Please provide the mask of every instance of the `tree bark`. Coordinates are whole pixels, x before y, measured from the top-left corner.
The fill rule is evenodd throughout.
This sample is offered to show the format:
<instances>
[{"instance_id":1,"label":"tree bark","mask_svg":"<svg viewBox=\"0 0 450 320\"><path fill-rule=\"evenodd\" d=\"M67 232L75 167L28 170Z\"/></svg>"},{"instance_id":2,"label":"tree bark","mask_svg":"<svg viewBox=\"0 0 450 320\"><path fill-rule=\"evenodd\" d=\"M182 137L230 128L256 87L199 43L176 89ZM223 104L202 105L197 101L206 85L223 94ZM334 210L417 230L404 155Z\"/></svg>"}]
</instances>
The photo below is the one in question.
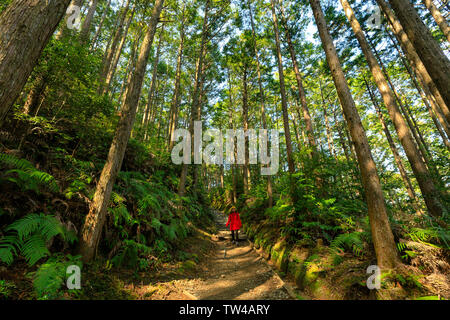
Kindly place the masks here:
<instances>
[{"instance_id":1,"label":"tree bark","mask_svg":"<svg viewBox=\"0 0 450 320\"><path fill-rule=\"evenodd\" d=\"M259 53L257 45L256 33L251 4L250 0L247 1L249 12L252 31L252 35L254 43L254 50L256 59L257 73L258 78L259 92L261 108L261 123L263 129L267 129L267 123L265 111L265 95L262 83L261 75L261 71L259 57ZM268 206L270 209L273 205L273 201L272 182L269 174L267 177L267 184Z\"/></svg>"},{"instance_id":2,"label":"tree bark","mask_svg":"<svg viewBox=\"0 0 450 320\"><path fill-rule=\"evenodd\" d=\"M85 262L89 262L93 257L100 238L102 229L105 221L110 198L114 183L121 166L132 127L135 119L136 111L144 79L148 59L160 14L163 6L164 0L156 0L148 27L140 52L135 71L129 84L129 88L122 112L122 116L119 121L111 146L106 163L103 169L87 216L81 232L80 247L80 251Z\"/></svg>"},{"instance_id":3,"label":"tree bark","mask_svg":"<svg viewBox=\"0 0 450 320\"><path fill-rule=\"evenodd\" d=\"M232 87L230 73L228 69L227 70L227 74L229 95L229 128L235 129L233 119L233 115L235 111L234 106L232 94ZM232 184L233 188L232 192L233 204L236 205L237 203L237 165L235 164L231 164L232 176ZM234 146L234 158L236 161L237 157L237 153L236 146Z\"/></svg>"},{"instance_id":4,"label":"tree bark","mask_svg":"<svg viewBox=\"0 0 450 320\"><path fill-rule=\"evenodd\" d=\"M381 110L379 106L375 96L372 91L366 79L364 77L364 81L372 102L376 110L378 117L380 121L387 140L391 150L394 156L395 163L396 163L408 194L412 202L417 214L421 216L422 212L419 207L419 200L415 194L414 189L408 176L402 160L400 155L389 130L385 121Z\"/></svg>"},{"instance_id":5,"label":"tree bark","mask_svg":"<svg viewBox=\"0 0 450 320\"><path fill-rule=\"evenodd\" d=\"M192 148L192 154L202 152L202 150L194 150L194 141L193 137L194 131L194 121L199 121L201 116L201 112L200 95L203 78L203 63L207 41L208 41L208 28L209 26L208 21L210 6L210 0L206 0L204 12L204 17L202 31L202 37L200 46L199 50L199 54L197 62L193 95L191 107L191 117L190 122L189 129L192 139L191 138ZM186 191L185 187L187 175L188 168L188 164L183 164L180 180L178 188L178 192L180 195L184 195ZM197 169L194 163L194 186L197 175Z\"/></svg>"},{"instance_id":6,"label":"tree bark","mask_svg":"<svg viewBox=\"0 0 450 320\"><path fill-rule=\"evenodd\" d=\"M275 40L277 55L278 66L280 86L283 121L287 153L287 157L289 172L291 174L295 173L295 166L292 154L292 147L290 130L289 123L285 85L284 73L282 61L282 57L279 32L278 21L277 17L276 17L274 0L271 0L272 17L274 29L275 36Z\"/></svg>"},{"instance_id":7,"label":"tree bark","mask_svg":"<svg viewBox=\"0 0 450 320\"><path fill-rule=\"evenodd\" d=\"M102 30L106 17L108 10L109 9L111 4L111 0L108 0L108 2L106 5L104 10L99 24L95 34L92 40L92 44L91 45L90 50L93 50L96 45L98 39Z\"/></svg>"},{"instance_id":8,"label":"tree bark","mask_svg":"<svg viewBox=\"0 0 450 320\"><path fill-rule=\"evenodd\" d=\"M439 45L410 2L410 0L389 0L392 8L411 42L429 74L442 96L447 106L450 106L450 61L443 52Z\"/></svg>"},{"instance_id":9,"label":"tree bark","mask_svg":"<svg viewBox=\"0 0 450 320\"><path fill-rule=\"evenodd\" d=\"M57 1L23 0L15 0L4 10L0 16L0 125L15 101L18 97L41 54L64 15L71 0Z\"/></svg>"},{"instance_id":10,"label":"tree bark","mask_svg":"<svg viewBox=\"0 0 450 320\"><path fill-rule=\"evenodd\" d=\"M122 87L121 87L118 106L117 111L119 111L121 106L124 102L126 97L127 89L127 85L130 81L135 68L136 67L137 57L139 50L140 40L142 36L142 32L138 32L138 34L133 43L131 50L126 72L125 71L126 77L122 83Z\"/></svg>"},{"instance_id":11,"label":"tree bark","mask_svg":"<svg viewBox=\"0 0 450 320\"><path fill-rule=\"evenodd\" d=\"M424 104L429 112L432 119L436 127L442 138L445 145L450 149L450 141L447 139L450 138L450 127L447 122L444 115L442 114L442 110L439 108L435 99L429 90L429 88L423 79L418 71L413 67L414 72L411 67L402 53L397 44L390 34L388 30L386 30L387 33L396 50L401 58L404 66L408 73ZM418 80L421 84L419 86Z\"/></svg>"},{"instance_id":12,"label":"tree bark","mask_svg":"<svg viewBox=\"0 0 450 320\"><path fill-rule=\"evenodd\" d=\"M422 2L427 8L430 12L439 27L440 28L447 39L448 42L450 42L450 28L446 20L442 15L440 11L437 9L432 0L421 0Z\"/></svg>"},{"instance_id":13,"label":"tree bark","mask_svg":"<svg viewBox=\"0 0 450 320\"><path fill-rule=\"evenodd\" d=\"M119 45L117 49L114 53L105 81L103 94L107 94L110 90L110 87L113 81L114 77L120 57L122 53L125 42L128 35L128 31L133 19L136 7L137 6L133 6L132 11L128 20L126 24L125 29L121 38Z\"/></svg>"},{"instance_id":14,"label":"tree bark","mask_svg":"<svg viewBox=\"0 0 450 320\"><path fill-rule=\"evenodd\" d=\"M150 110L152 109L156 87L156 82L158 74L158 67L162 44L163 43L164 27L164 23L159 33L159 40L152 68L152 79L149 91L145 112L142 123L142 125L144 132L144 140L146 139L147 135L148 126L150 121Z\"/></svg>"},{"instance_id":15,"label":"tree bark","mask_svg":"<svg viewBox=\"0 0 450 320\"><path fill-rule=\"evenodd\" d=\"M280 5L282 20L284 26L286 38L291 58L296 79L298 92L302 108L303 116L305 123L306 134L308 138L309 145L312 149L312 155L317 157L316 148L317 144L314 137L314 132L313 125L307 102L305 90L304 89L302 77L300 73L296 56L290 33L284 13L283 5Z\"/></svg>"},{"instance_id":16,"label":"tree bark","mask_svg":"<svg viewBox=\"0 0 450 320\"><path fill-rule=\"evenodd\" d=\"M389 75L375 47L369 42L370 45L381 69L394 97L398 107L399 107L407 124L419 150L422 159L425 164L429 167L430 163L429 159L431 156L426 143L417 125L409 110L408 102L402 100L394 85L391 80Z\"/></svg>"},{"instance_id":17,"label":"tree bark","mask_svg":"<svg viewBox=\"0 0 450 320\"><path fill-rule=\"evenodd\" d=\"M92 4L91 5L83 23L82 28L80 32L80 39L82 43L85 43L89 41L89 37L92 23L97 7L98 3L98 0L92 0Z\"/></svg>"},{"instance_id":18,"label":"tree bark","mask_svg":"<svg viewBox=\"0 0 450 320\"><path fill-rule=\"evenodd\" d=\"M248 123L248 96L247 79L248 73L247 66L244 62L242 82L243 93L242 91L243 111L243 126L244 134L246 134L249 128ZM250 187L250 179L249 156L249 137L245 135L245 150L244 173L244 190L245 194L248 194Z\"/></svg>"},{"instance_id":19,"label":"tree bark","mask_svg":"<svg viewBox=\"0 0 450 320\"><path fill-rule=\"evenodd\" d=\"M126 17L128 12L131 0L127 0L127 2L124 7L119 14L118 25L117 23L117 28L111 41L111 45L105 53L100 76L100 84L98 92L100 94L104 94L106 91L105 86L106 88L106 80L112 64L113 59L116 53L119 42L121 39L125 22Z\"/></svg>"},{"instance_id":20,"label":"tree bark","mask_svg":"<svg viewBox=\"0 0 450 320\"><path fill-rule=\"evenodd\" d=\"M345 12L357 39L369 65L371 71L388 112L397 132L400 141L404 149L420 188L430 214L436 217L442 217L444 209L440 200L440 197L429 171L425 163L422 159L421 155L415 144L412 136L407 124L404 119L396 102L394 93L391 89L375 56L371 50L359 23L356 18L352 9L347 0L340 0Z\"/></svg>"},{"instance_id":21,"label":"tree bark","mask_svg":"<svg viewBox=\"0 0 450 320\"><path fill-rule=\"evenodd\" d=\"M174 144L173 137L176 127L178 120L178 111L180 103L180 98L181 90L180 92L181 80L181 71L183 60L183 56L185 37L185 23L184 19L185 13L185 7L183 7L183 11L181 24L180 31L180 42L178 50L177 61L177 66L176 70L175 79L174 91L172 100L171 105L170 120L169 124L168 145L168 150L171 151Z\"/></svg>"},{"instance_id":22,"label":"tree bark","mask_svg":"<svg viewBox=\"0 0 450 320\"><path fill-rule=\"evenodd\" d=\"M334 158L337 163L337 158L334 145L333 142L331 129L330 128L328 115L327 108L323 94L322 86L320 80L319 81L320 91L321 95L323 111L324 115L325 124L327 139L328 146L330 153Z\"/></svg>"},{"instance_id":23,"label":"tree bark","mask_svg":"<svg viewBox=\"0 0 450 320\"><path fill-rule=\"evenodd\" d=\"M42 97L45 90L47 81L44 75L42 74L38 74L29 93L27 97L27 99L24 105L24 114L31 115L35 115Z\"/></svg>"},{"instance_id":24,"label":"tree bark","mask_svg":"<svg viewBox=\"0 0 450 320\"><path fill-rule=\"evenodd\" d=\"M395 36L401 47L411 64L419 79L422 79L425 90L429 90L434 97L437 104L445 116L448 123L450 123L450 111L447 104L430 75L421 59L417 53L416 50L404 30L401 23L397 19L385 0L376 0L386 17L393 30Z\"/></svg>"},{"instance_id":25,"label":"tree bark","mask_svg":"<svg viewBox=\"0 0 450 320\"><path fill-rule=\"evenodd\" d=\"M383 194L375 163L373 159L366 135L353 99L342 69L334 44L327 28L325 19L320 5L319 0L309 0L311 5L316 23L322 43L331 72L350 132L354 141L359 165L361 170L363 186L365 191L373 242L377 258L378 266L383 269L395 268L400 264L394 239L389 223Z\"/></svg>"}]
</instances>

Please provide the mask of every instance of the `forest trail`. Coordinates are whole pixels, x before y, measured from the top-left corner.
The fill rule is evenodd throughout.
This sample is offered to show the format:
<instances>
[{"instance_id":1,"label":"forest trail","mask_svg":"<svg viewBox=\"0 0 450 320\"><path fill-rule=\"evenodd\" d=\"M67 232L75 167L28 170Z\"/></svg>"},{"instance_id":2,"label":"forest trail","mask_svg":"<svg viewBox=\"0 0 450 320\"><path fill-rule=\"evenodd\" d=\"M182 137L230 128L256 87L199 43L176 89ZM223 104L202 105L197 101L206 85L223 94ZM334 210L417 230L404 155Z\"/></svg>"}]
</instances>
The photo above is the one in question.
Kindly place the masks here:
<instances>
[{"instance_id":1,"label":"forest trail","mask_svg":"<svg viewBox=\"0 0 450 320\"><path fill-rule=\"evenodd\" d=\"M201 269L193 279L189 279L177 280L173 282L174 288L181 290L184 294L184 299L188 298L197 300L288 300L293 298L286 289L286 285L261 256L254 250L244 234L240 233L238 246L231 243L231 238L230 231L225 226L227 218L219 212L215 212L218 233L214 237L214 247Z\"/></svg>"}]
</instances>

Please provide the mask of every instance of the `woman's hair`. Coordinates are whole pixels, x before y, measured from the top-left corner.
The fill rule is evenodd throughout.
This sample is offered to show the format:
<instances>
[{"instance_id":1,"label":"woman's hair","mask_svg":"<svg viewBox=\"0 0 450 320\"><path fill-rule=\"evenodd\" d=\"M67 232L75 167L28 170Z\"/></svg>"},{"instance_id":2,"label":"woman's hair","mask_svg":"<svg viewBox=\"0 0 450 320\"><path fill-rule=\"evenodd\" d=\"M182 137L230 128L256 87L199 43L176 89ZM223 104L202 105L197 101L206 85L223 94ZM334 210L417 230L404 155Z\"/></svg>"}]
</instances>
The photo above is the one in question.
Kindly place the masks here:
<instances>
[{"instance_id":1,"label":"woman's hair","mask_svg":"<svg viewBox=\"0 0 450 320\"><path fill-rule=\"evenodd\" d=\"M230 210L230 212L235 212L236 211L236 207L234 206L232 206Z\"/></svg>"}]
</instances>

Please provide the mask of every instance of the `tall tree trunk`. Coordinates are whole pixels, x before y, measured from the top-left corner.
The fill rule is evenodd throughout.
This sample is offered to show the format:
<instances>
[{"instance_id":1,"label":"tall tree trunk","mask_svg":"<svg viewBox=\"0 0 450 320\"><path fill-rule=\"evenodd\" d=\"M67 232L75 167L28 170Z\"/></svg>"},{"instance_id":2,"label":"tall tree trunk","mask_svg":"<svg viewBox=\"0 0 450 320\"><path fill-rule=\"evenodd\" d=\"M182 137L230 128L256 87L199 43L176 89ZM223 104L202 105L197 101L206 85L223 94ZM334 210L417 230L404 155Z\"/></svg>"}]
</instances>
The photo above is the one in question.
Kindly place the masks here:
<instances>
[{"instance_id":1,"label":"tall tree trunk","mask_svg":"<svg viewBox=\"0 0 450 320\"><path fill-rule=\"evenodd\" d=\"M163 41L164 31L164 23L159 33L159 40L155 57L153 62L152 71L152 79L150 87L144 116L142 124L144 132L144 140L146 139L147 135L148 126L150 121L150 111L153 105L155 92L156 88L156 82L158 74L158 68L159 60L161 53L161 49Z\"/></svg>"},{"instance_id":2,"label":"tall tree trunk","mask_svg":"<svg viewBox=\"0 0 450 320\"><path fill-rule=\"evenodd\" d=\"M290 133L288 113L287 106L287 102L285 86L284 73L282 61L282 57L279 32L278 21L275 11L275 7L274 0L271 0L272 15L275 37L275 42L276 46L279 76L280 86L283 121L285 135L289 173L293 174L295 171L295 167L292 152L291 134Z\"/></svg>"},{"instance_id":3,"label":"tall tree trunk","mask_svg":"<svg viewBox=\"0 0 450 320\"><path fill-rule=\"evenodd\" d=\"M74 11L67 13L66 9L66 14L64 18L64 23L61 23L60 28L56 34L55 39L59 40L63 37L64 37L68 29L68 22L74 12ZM73 7L82 9L82 8L84 4L85 0L72 0L69 7ZM80 16L82 13L80 10Z\"/></svg>"},{"instance_id":4,"label":"tall tree trunk","mask_svg":"<svg viewBox=\"0 0 450 320\"><path fill-rule=\"evenodd\" d=\"M189 128L190 133L192 138L194 133L194 121L200 121L201 112L200 95L203 78L203 62L207 43L208 39L208 29L209 25L208 21L210 6L210 0L206 0L204 12L204 17L202 31L202 36L197 63L196 70L194 87L191 108L191 118ZM180 180L178 188L178 192L180 195L184 195L186 191L185 187L188 169L188 164L183 164ZM198 154L203 150L194 150L194 139L191 139L192 145L192 154ZM194 163L194 186L197 175L197 169Z\"/></svg>"},{"instance_id":5,"label":"tall tree trunk","mask_svg":"<svg viewBox=\"0 0 450 320\"><path fill-rule=\"evenodd\" d=\"M87 15L83 23L82 28L80 32L80 39L82 43L85 43L89 41L89 37L91 29L92 22L97 8L98 2L98 0L92 0L92 3L90 7Z\"/></svg>"},{"instance_id":6,"label":"tall tree trunk","mask_svg":"<svg viewBox=\"0 0 450 320\"><path fill-rule=\"evenodd\" d=\"M364 77L364 81L367 89L380 121L387 140L394 157L396 163L408 194L412 202L414 208L417 214L420 215L423 213L420 209L419 204L419 200L415 194L414 189L408 176L402 160L400 155L389 130L385 121L380 107L379 106L375 96L372 91L366 79Z\"/></svg>"},{"instance_id":7,"label":"tall tree trunk","mask_svg":"<svg viewBox=\"0 0 450 320\"><path fill-rule=\"evenodd\" d=\"M308 138L309 145L312 149L312 155L317 157L316 146L317 144L315 140L314 135L313 125L307 102L306 95L303 84L303 81L300 73L296 56L290 33L285 16L283 7L281 4L280 6L282 17L282 21L284 26L286 38L290 54L297 83L297 87L303 113L303 117L305 124L306 134Z\"/></svg>"},{"instance_id":8,"label":"tall tree trunk","mask_svg":"<svg viewBox=\"0 0 450 320\"><path fill-rule=\"evenodd\" d=\"M450 106L450 61L443 52L439 45L410 2L410 0L389 0L390 3L404 30L426 68L429 74L442 96L447 106Z\"/></svg>"},{"instance_id":9,"label":"tall tree trunk","mask_svg":"<svg viewBox=\"0 0 450 320\"><path fill-rule=\"evenodd\" d=\"M301 146L299 130L297 124L297 120L294 112L291 112L293 128L294 128L295 137L297 142L298 148L299 151L301 147Z\"/></svg>"},{"instance_id":10,"label":"tall tree trunk","mask_svg":"<svg viewBox=\"0 0 450 320\"><path fill-rule=\"evenodd\" d=\"M121 38L119 45L117 49L114 53L106 78L104 86L104 90L102 94L106 94L109 92L111 84L112 84L117 67L119 60L123 50L124 45L126 41L128 35L128 31L134 16L136 6L134 5L131 13L126 24L125 29Z\"/></svg>"},{"instance_id":11,"label":"tall tree trunk","mask_svg":"<svg viewBox=\"0 0 450 320\"><path fill-rule=\"evenodd\" d=\"M378 266L383 269L388 269L397 267L400 263L392 231L390 227L382 190L375 163L373 159L366 135L340 63L334 44L327 28L325 19L320 5L319 0L309 0L311 5L318 30L336 88L350 132L355 143L358 160L362 175L362 180L365 191L373 242L377 258Z\"/></svg>"},{"instance_id":12,"label":"tall tree trunk","mask_svg":"<svg viewBox=\"0 0 450 320\"><path fill-rule=\"evenodd\" d=\"M58 24L62 19L71 0L57 1L23 0L15 0L0 14L0 125L13 104L18 97L41 54L55 30Z\"/></svg>"},{"instance_id":13,"label":"tall tree trunk","mask_svg":"<svg viewBox=\"0 0 450 320\"><path fill-rule=\"evenodd\" d=\"M368 42L371 47L381 69L394 97L397 104L403 114L403 116L406 121L418 148L420 152L421 157L425 164L429 167L430 165L429 159L430 157L430 153L424 140L422 135L419 130L410 112L408 112L409 108L407 101L403 102L401 98L390 78L390 77L375 47L369 42Z\"/></svg>"},{"instance_id":14,"label":"tall tree trunk","mask_svg":"<svg viewBox=\"0 0 450 320\"><path fill-rule=\"evenodd\" d=\"M120 103L118 103L118 107L117 111L119 111L121 107L124 103L126 98L128 88L127 84L130 83L133 74L136 67L136 65L138 57L140 42L141 42L142 32L140 31L138 36L135 40L131 51L130 58L131 59L129 69L127 73L127 77L123 82L120 97Z\"/></svg>"},{"instance_id":15,"label":"tall tree trunk","mask_svg":"<svg viewBox=\"0 0 450 320\"><path fill-rule=\"evenodd\" d=\"M98 39L102 31L103 26L107 15L108 9L109 9L111 4L111 0L108 0L108 2L105 7L99 24L97 28L96 32L92 40L90 50L93 50L96 45Z\"/></svg>"},{"instance_id":16,"label":"tall tree trunk","mask_svg":"<svg viewBox=\"0 0 450 320\"><path fill-rule=\"evenodd\" d=\"M184 24L185 8L184 6L183 9L182 20L180 30L180 42L178 50L177 61L177 66L176 70L175 79L174 91L172 100L171 104L170 119L169 125L168 144L168 150L171 151L174 144L173 137L176 127L178 120L178 111L180 103L180 97L181 75L181 71L183 60L183 54L185 38L185 28Z\"/></svg>"},{"instance_id":17,"label":"tall tree trunk","mask_svg":"<svg viewBox=\"0 0 450 320\"><path fill-rule=\"evenodd\" d=\"M120 110L121 104L123 104L125 100L127 91L127 85L130 81L136 65L137 59L137 55L139 51L140 40L142 35L142 32L138 32L138 36L135 39L132 46L126 72L125 73L126 77L122 83L122 86L120 92L119 98L118 109L116 110Z\"/></svg>"},{"instance_id":18,"label":"tall tree trunk","mask_svg":"<svg viewBox=\"0 0 450 320\"><path fill-rule=\"evenodd\" d=\"M131 0L127 0L127 2L119 14L117 28L113 36L111 41L111 45L105 53L103 61L102 68L100 75L100 85L98 91L99 94L104 94L106 90L105 89L106 78L111 67L112 62L117 50L117 46L118 46L121 39L125 22L126 17L128 12Z\"/></svg>"},{"instance_id":19,"label":"tall tree trunk","mask_svg":"<svg viewBox=\"0 0 450 320\"><path fill-rule=\"evenodd\" d=\"M422 2L427 8L430 12L437 24L440 28L447 39L448 42L450 42L450 28L446 20L442 15L440 11L437 9L432 0L421 0Z\"/></svg>"},{"instance_id":20,"label":"tall tree trunk","mask_svg":"<svg viewBox=\"0 0 450 320\"><path fill-rule=\"evenodd\" d=\"M43 95L44 92L46 88L47 80L45 77L46 73L42 74L38 74L29 93L25 102L24 109L24 114L30 115L34 115L36 112Z\"/></svg>"},{"instance_id":21,"label":"tall tree trunk","mask_svg":"<svg viewBox=\"0 0 450 320\"><path fill-rule=\"evenodd\" d=\"M404 30L402 26L388 5L385 0L376 0L382 10L386 16L393 30L395 36L401 47L411 64L419 79L422 79L425 88L427 87L434 97L439 107L449 123L450 123L450 111L443 97L431 77L413 45Z\"/></svg>"},{"instance_id":22,"label":"tall tree trunk","mask_svg":"<svg viewBox=\"0 0 450 320\"><path fill-rule=\"evenodd\" d=\"M399 48L397 44L390 34L388 30L386 30L389 37L395 48L402 60L402 62L410 77L424 104L429 112L432 119L438 131L442 138L445 145L450 149L450 141L447 139L450 138L450 127L447 122L440 108L438 107L435 99L429 90L429 88L419 73L415 69L413 73L413 71L405 58ZM421 86L419 85L418 81L420 82ZM445 132L444 134L443 129Z\"/></svg>"},{"instance_id":23,"label":"tall tree trunk","mask_svg":"<svg viewBox=\"0 0 450 320\"><path fill-rule=\"evenodd\" d=\"M247 1L249 12L252 31L252 35L254 43L254 50L256 59L257 73L258 78L259 92L261 107L261 123L263 129L267 129L267 123L265 111L265 95L262 83L261 74L261 70L259 58L259 53L257 45L256 33L251 4L250 0ZM273 205L273 197L271 176L269 174L267 177L267 184L268 206L270 209Z\"/></svg>"},{"instance_id":24,"label":"tall tree trunk","mask_svg":"<svg viewBox=\"0 0 450 320\"><path fill-rule=\"evenodd\" d=\"M449 142L450 134L450 128L446 120L436 105L435 101L432 96L429 95L429 93L425 93L419 85L416 79L409 69L409 73L414 85L419 93L421 97L423 102L427 109L444 143L450 151L450 140Z\"/></svg>"},{"instance_id":25,"label":"tall tree trunk","mask_svg":"<svg viewBox=\"0 0 450 320\"><path fill-rule=\"evenodd\" d=\"M232 89L231 78L229 70L227 69L228 88L229 92L228 97L229 95L229 128L233 129L234 130L235 129L233 119L234 111L235 113L234 106L232 93ZM238 172L236 163L232 164L231 163L232 177L232 181L233 191L232 189L233 204L236 205L237 203L237 170ZM237 152L236 147L235 145L233 149L234 154L234 158L236 161L237 157ZM234 140L233 143L234 145Z\"/></svg>"},{"instance_id":26,"label":"tall tree trunk","mask_svg":"<svg viewBox=\"0 0 450 320\"><path fill-rule=\"evenodd\" d=\"M320 80L319 81L320 91L321 95L323 111L324 115L325 124L327 139L328 146L330 153L334 158L337 163L337 158L333 142L331 129L330 128L328 115L327 108L323 94L322 86Z\"/></svg>"},{"instance_id":27,"label":"tall tree trunk","mask_svg":"<svg viewBox=\"0 0 450 320\"><path fill-rule=\"evenodd\" d=\"M344 136L342 132L341 123L338 121L336 112L334 112L334 118L336 125L337 133L338 131L339 140L341 144L344 155L348 164L349 163L351 162L351 159L347 144L345 142Z\"/></svg>"},{"instance_id":28,"label":"tall tree trunk","mask_svg":"<svg viewBox=\"0 0 450 320\"><path fill-rule=\"evenodd\" d=\"M87 216L81 232L80 247L80 251L85 262L90 261L93 257L99 242L106 215L113 186L116 178L121 166L132 127L134 123L137 107L144 79L148 59L160 14L162 10L164 0L156 0L154 6L151 18L140 52L135 71L129 85L129 88L122 112L122 116L119 121L109 152L106 163L103 169Z\"/></svg>"},{"instance_id":29,"label":"tall tree trunk","mask_svg":"<svg viewBox=\"0 0 450 320\"><path fill-rule=\"evenodd\" d=\"M242 91L243 111L243 124L244 134L246 134L249 128L248 123L248 98L247 77L248 73L247 66L244 62L242 82L243 93ZM243 170L244 168L244 190L245 194L248 194L250 187L250 177L249 154L249 137L245 136L245 158L244 165Z\"/></svg>"},{"instance_id":30,"label":"tall tree trunk","mask_svg":"<svg viewBox=\"0 0 450 320\"><path fill-rule=\"evenodd\" d=\"M345 12L368 63L382 98L397 132L399 139L404 149L420 188L430 214L436 217L442 217L444 209L441 203L439 194L433 181L429 171L425 163L422 159L421 155L415 144L412 136L407 124L404 119L396 102L394 92L390 89L389 84L384 76L381 68L377 61L375 56L371 50L363 32L347 0L340 0Z\"/></svg>"}]
</instances>

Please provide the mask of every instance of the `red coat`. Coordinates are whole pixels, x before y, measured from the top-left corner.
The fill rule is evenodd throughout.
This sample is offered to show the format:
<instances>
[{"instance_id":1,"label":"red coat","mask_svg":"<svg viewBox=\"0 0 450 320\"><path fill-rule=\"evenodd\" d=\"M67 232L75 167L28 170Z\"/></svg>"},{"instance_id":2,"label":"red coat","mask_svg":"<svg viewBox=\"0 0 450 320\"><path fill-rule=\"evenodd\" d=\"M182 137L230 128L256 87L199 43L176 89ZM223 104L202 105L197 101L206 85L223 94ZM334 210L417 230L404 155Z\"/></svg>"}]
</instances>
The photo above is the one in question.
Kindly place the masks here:
<instances>
[{"instance_id":1,"label":"red coat","mask_svg":"<svg viewBox=\"0 0 450 320\"><path fill-rule=\"evenodd\" d=\"M226 222L226 226L229 226L230 231L239 230L242 226L242 224L238 212L233 212L229 214L227 224Z\"/></svg>"}]
</instances>

